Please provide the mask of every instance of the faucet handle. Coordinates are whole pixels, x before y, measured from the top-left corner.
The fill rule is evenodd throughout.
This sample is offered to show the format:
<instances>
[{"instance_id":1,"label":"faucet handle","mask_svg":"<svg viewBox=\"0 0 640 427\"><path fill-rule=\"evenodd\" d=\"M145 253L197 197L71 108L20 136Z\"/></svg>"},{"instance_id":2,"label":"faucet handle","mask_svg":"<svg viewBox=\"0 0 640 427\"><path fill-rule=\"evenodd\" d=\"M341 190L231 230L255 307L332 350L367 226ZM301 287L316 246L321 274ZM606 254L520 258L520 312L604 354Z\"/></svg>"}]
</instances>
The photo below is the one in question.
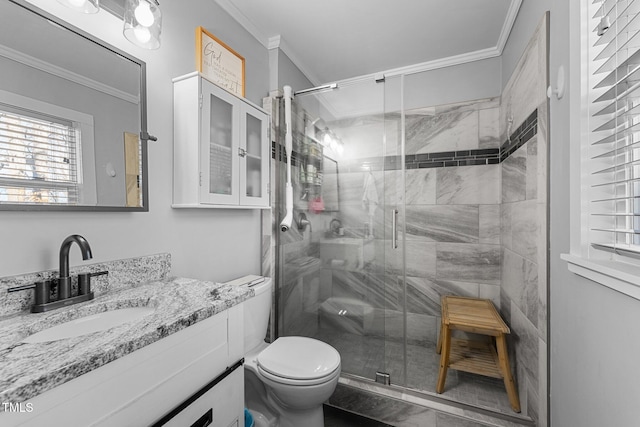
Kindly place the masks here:
<instances>
[{"instance_id":1,"label":"faucet handle","mask_svg":"<svg viewBox=\"0 0 640 427\"><path fill-rule=\"evenodd\" d=\"M93 273L89 273L90 278L91 277L94 277L104 275L108 275L109 273L109 271L105 271L107 270Z\"/></svg>"},{"instance_id":2,"label":"faucet handle","mask_svg":"<svg viewBox=\"0 0 640 427\"><path fill-rule=\"evenodd\" d=\"M91 277L94 277L104 275L106 275L110 272L106 271L100 271L102 272L88 273L78 274L78 295L85 295L91 293L91 285L90 281Z\"/></svg>"},{"instance_id":3,"label":"faucet handle","mask_svg":"<svg viewBox=\"0 0 640 427\"><path fill-rule=\"evenodd\" d=\"M38 305L48 303L50 298L51 282L50 280L45 280L26 285L9 288L6 290L9 292L14 292L31 289L35 288L34 295L34 304Z\"/></svg>"}]
</instances>

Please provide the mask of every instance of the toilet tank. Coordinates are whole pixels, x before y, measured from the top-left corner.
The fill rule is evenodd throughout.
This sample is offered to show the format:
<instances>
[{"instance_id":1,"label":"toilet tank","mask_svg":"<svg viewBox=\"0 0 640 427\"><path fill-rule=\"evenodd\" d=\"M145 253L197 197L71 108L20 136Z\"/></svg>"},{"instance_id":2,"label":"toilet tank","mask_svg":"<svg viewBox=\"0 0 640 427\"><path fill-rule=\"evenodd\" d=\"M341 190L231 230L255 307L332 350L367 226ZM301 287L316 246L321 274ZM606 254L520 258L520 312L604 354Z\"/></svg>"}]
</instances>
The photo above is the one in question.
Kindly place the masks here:
<instances>
[{"instance_id":1,"label":"toilet tank","mask_svg":"<svg viewBox=\"0 0 640 427\"><path fill-rule=\"evenodd\" d=\"M244 302L244 348L246 353L264 342L269 324L269 319L272 303L272 283L271 278L265 278L264 282L252 286L255 292L255 296L249 299Z\"/></svg>"}]
</instances>

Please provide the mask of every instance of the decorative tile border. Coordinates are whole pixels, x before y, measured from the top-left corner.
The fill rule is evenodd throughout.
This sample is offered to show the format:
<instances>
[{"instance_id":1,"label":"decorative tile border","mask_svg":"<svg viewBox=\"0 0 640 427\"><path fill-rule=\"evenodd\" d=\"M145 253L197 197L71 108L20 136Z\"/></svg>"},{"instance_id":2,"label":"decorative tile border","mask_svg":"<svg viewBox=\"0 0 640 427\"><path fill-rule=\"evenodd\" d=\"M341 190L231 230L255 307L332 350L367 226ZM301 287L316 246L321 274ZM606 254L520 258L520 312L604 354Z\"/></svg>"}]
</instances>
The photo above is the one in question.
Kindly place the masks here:
<instances>
[{"instance_id":1,"label":"decorative tile border","mask_svg":"<svg viewBox=\"0 0 640 427\"><path fill-rule=\"evenodd\" d=\"M537 125L538 111L536 108L532 113L510 136L506 142L504 142L500 149L500 162L502 162L533 137L537 134L538 127Z\"/></svg>"},{"instance_id":2,"label":"decorative tile border","mask_svg":"<svg viewBox=\"0 0 640 427\"><path fill-rule=\"evenodd\" d=\"M538 113L537 108L510 136L499 148L465 150L431 153L411 154L405 156L405 169L411 169L434 168L498 164L502 162L538 133L537 121ZM365 170L380 171L401 170L401 156L380 156L339 162L340 172L357 172ZM276 160L277 147L280 146L278 161L286 162L286 155L284 146L273 141L272 146L272 158ZM300 154L293 150L292 155L292 167L300 164Z\"/></svg>"},{"instance_id":3,"label":"decorative tile border","mask_svg":"<svg viewBox=\"0 0 640 427\"><path fill-rule=\"evenodd\" d=\"M500 148L493 148L491 149L482 149L455 151L433 153L406 155L405 162L406 169L430 168L437 167L448 167L478 165L493 164L499 163Z\"/></svg>"}]
</instances>

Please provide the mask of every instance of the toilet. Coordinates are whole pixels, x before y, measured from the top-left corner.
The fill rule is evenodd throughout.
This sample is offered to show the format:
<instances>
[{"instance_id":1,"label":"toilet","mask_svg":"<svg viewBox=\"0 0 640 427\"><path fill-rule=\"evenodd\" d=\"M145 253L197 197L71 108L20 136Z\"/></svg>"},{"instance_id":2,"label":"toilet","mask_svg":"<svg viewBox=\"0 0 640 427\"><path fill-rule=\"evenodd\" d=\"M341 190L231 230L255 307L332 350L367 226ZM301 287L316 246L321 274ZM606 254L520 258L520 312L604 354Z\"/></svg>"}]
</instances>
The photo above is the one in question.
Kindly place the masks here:
<instances>
[{"instance_id":1,"label":"toilet","mask_svg":"<svg viewBox=\"0 0 640 427\"><path fill-rule=\"evenodd\" d=\"M271 310L272 284L270 278L265 278L264 282L252 285L256 296L244 302L245 394L245 404L251 412L255 421L255 427L301 427L324 427L323 404L332 394L336 388L341 370L340 354L328 344L311 338L294 336L278 338L271 344L264 342L269 322L269 315ZM249 280L256 281L254 276Z\"/></svg>"}]
</instances>

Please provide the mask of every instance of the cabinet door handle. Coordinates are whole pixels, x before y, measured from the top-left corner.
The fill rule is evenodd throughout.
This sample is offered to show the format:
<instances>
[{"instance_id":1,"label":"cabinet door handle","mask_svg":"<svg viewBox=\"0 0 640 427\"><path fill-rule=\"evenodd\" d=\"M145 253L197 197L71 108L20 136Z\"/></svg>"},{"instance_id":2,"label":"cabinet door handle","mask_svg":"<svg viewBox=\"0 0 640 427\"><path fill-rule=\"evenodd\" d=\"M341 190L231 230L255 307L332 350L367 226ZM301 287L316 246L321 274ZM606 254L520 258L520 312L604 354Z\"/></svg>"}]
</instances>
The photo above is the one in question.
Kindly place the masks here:
<instances>
[{"instance_id":1,"label":"cabinet door handle","mask_svg":"<svg viewBox=\"0 0 640 427\"><path fill-rule=\"evenodd\" d=\"M238 148L238 155L241 157L245 157L247 153L245 149L242 148Z\"/></svg>"},{"instance_id":2,"label":"cabinet door handle","mask_svg":"<svg viewBox=\"0 0 640 427\"><path fill-rule=\"evenodd\" d=\"M213 412L211 407L205 414L194 423L190 426L193 427L206 427L212 424L213 422Z\"/></svg>"}]
</instances>

